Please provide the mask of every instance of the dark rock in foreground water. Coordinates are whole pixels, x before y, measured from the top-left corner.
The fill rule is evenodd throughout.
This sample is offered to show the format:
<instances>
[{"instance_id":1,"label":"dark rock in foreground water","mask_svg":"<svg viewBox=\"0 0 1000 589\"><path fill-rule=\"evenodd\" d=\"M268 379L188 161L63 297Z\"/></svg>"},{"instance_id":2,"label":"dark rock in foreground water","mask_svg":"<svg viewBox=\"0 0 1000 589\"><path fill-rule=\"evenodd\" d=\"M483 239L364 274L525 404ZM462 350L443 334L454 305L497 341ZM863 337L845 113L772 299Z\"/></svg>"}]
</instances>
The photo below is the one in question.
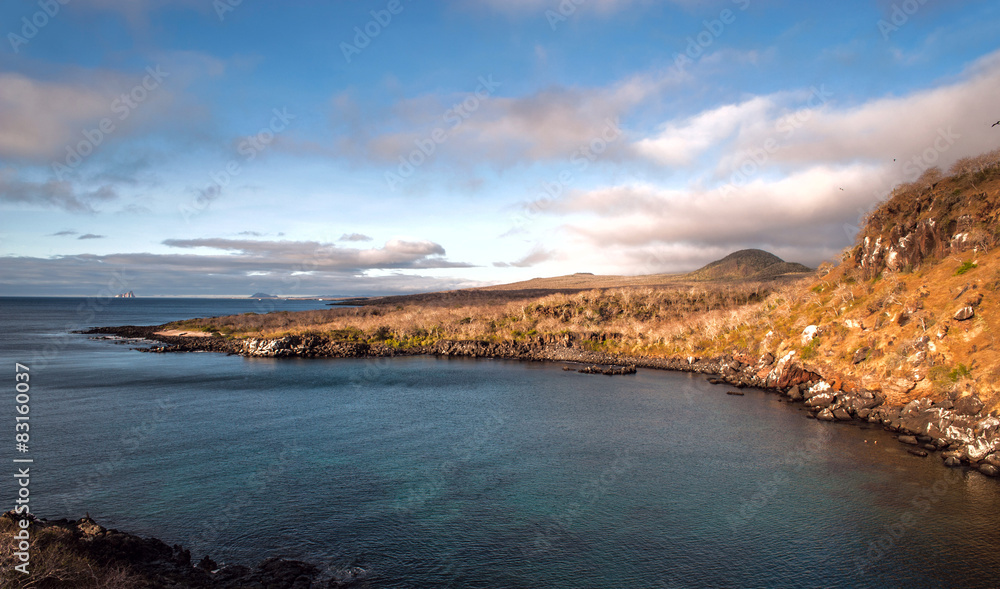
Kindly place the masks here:
<instances>
[{"instance_id":1,"label":"dark rock in foreground water","mask_svg":"<svg viewBox=\"0 0 1000 589\"><path fill-rule=\"evenodd\" d=\"M221 568L206 554L197 565L193 565L191 552L178 545L170 546L158 539L141 537L101 526L88 516L77 520L43 520L28 516L30 533L33 538L45 537L49 552L32 551L33 571L46 570L43 562L53 559L59 576L35 580L38 586L69 587L80 581L92 586L94 581L107 583L99 586L116 587L235 589L253 588L284 589L298 589L323 586L319 569L306 562L276 558L269 558L254 568L241 565L228 565ZM333 587L364 586L361 582L368 576L368 570L354 566L334 573L325 586ZM12 534L24 518L11 511L0 515L0 533Z\"/></svg>"}]
</instances>

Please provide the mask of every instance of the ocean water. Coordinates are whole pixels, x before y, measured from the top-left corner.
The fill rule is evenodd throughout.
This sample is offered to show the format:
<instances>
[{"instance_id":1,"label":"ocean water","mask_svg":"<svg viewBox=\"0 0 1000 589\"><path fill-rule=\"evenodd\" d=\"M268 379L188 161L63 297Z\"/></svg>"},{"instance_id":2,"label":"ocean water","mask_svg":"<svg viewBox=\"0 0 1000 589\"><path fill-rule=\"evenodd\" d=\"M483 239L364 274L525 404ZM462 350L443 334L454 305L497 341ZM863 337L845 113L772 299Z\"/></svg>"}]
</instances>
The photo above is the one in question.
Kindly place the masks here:
<instances>
[{"instance_id":1,"label":"ocean water","mask_svg":"<svg viewBox=\"0 0 1000 589\"><path fill-rule=\"evenodd\" d=\"M371 571L371 587L535 587L558 588L789 587L997 587L1000 568L1000 483L973 472L943 469L939 457L914 458L886 432L866 426L819 423L762 390L735 397L695 375L642 370L635 376L608 377L563 371L560 364L420 357L385 360L269 360L210 354L144 354L67 331L96 325L157 324L176 319L255 311L256 300L170 300L1 299L0 354L8 384L0 420L9 430L0 458L32 457L31 511L45 518L92 516L103 525L191 547L195 559L207 553L220 562L252 564L272 555L307 560L329 571L357 564ZM15 451L13 406L15 361L30 366L30 452ZM10 508L17 494L13 477L1 476L0 497ZM322 302L274 303L280 311L324 307Z\"/></svg>"}]
</instances>

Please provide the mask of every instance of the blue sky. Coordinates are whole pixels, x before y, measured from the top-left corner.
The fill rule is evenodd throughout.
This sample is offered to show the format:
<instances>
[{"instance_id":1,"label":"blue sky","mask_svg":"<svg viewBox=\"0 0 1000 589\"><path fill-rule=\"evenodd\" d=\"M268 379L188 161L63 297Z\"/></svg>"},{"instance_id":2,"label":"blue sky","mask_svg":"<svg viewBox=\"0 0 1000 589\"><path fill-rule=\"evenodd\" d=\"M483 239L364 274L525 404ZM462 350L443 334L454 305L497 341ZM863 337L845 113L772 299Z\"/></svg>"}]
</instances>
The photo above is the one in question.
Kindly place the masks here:
<instances>
[{"instance_id":1,"label":"blue sky","mask_svg":"<svg viewBox=\"0 0 1000 589\"><path fill-rule=\"evenodd\" d=\"M851 242L861 216L900 183L915 180L924 169L1000 147L1000 103L1000 4L987 1L939 1L807 3L772 0L476 0L266 3L242 0L37 0L6 2L0 9L0 290L0 295L94 295L112 283L141 295L360 294L434 290L580 272L635 274L691 270L740 248L759 247L807 265L835 258Z\"/></svg>"}]
</instances>

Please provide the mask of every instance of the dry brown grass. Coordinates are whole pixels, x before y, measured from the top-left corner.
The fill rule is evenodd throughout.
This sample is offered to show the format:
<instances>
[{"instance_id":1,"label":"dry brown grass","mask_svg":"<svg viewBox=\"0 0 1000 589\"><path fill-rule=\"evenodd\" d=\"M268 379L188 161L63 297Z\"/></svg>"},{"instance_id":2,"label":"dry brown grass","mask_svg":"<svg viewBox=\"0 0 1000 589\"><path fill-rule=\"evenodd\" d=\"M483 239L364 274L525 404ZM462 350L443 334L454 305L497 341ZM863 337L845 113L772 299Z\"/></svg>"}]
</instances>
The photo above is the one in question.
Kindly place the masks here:
<instances>
[{"instance_id":1,"label":"dry brown grass","mask_svg":"<svg viewBox=\"0 0 1000 589\"><path fill-rule=\"evenodd\" d=\"M17 532L17 524L9 518L0 518L0 587L14 589L48 588L59 589L123 589L147 586L143 578L132 573L123 567L98 565L76 551L73 547L71 532L61 528L32 526L29 574L21 573L13 568L22 562L16 558L17 542L14 536Z\"/></svg>"},{"instance_id":2,"label":"dry brown grass","mask_svg":"<svg viewBox=\"0 0 1000 589\"><path fill-rule=\"evenodd\" d=\"M315 334L348 341L384 342L393 345L425 345L441 339L500 341L524 341L533 338L571 334L586 336L599 335L607 351L640 350L677 353L693 350L690 340L699 339L706 333L720 333L732 322L747 321L739 309L762 302L776 287L766 284L729 284L719 285L627 288L589 291L573 294L553 294L530 300L508 302L502 298L474 305L433 306L417 305L382 306L259 315L253 314L178 322L170 326L180 329L214 331L236 337L268 337Z\"/></svg>"}]
</instances>

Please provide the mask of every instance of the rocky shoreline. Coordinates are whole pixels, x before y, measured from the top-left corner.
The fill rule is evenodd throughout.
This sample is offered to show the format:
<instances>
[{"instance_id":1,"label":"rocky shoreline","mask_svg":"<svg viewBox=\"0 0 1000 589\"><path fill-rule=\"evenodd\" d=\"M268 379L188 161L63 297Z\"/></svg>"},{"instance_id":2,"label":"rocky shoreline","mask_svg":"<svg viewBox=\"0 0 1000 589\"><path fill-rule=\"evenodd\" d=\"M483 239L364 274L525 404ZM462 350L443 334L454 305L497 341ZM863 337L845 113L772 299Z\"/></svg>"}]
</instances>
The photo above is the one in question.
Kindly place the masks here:
<instances>
[{"instance_id":1,"label":"rocky shoreline","mask_svg":"<svg viewBox=\"0 0 1000 589\"><path fill-rule=\"evenodd\" d=\"M914 400L902 406L890 406L880 393L859 389L836 378L827 378L797 359L794 351L777 358L768 352L759 357L737 354L711 358L658 358L608 354L584 349L585 339L573 334L540 336L524 342L440 341L428 346L402 349L380 344L334 341L321 336L290 336L278 338L227 339L220 337L190 337L157 335L163 326L123 326L92 329L84 333L124 338L123 342L156 342L136 350L153 353L207 351L259 358L367 358L424 355L580 363L588 365L582 372L601 374L631 374L638 368L670 370L707 374L712 383L765 389L783 395L791 402L802 403L816 419L824 421L866 421L897 433L900 442L912 446L912 454L922 456L937 452L945 466L970 468L990 477L1000 476L1000 419L983 413L983 404L976 395L955 396L936 402L924 398Z\"/></svg>"},{"instance_id":2,"label":"rocky shoreline","mask_svg":"<svg viewBox=\"0 0 1000 589\"><path fill-rule=\"evenodd\" d=\"M233 589L299 589L324 586L331 588L363 588L368 586L368 571L361 567L349 566L340 569L324 571L304 561L269 558L252 568L242 565L219 565L206 555L196 565L189 550L177 545L171 546L156 538L144 538L101 526L88 515L78 520L48 520L16 514L12 511L0 515L0 529L20 529L18 521L28 518L31 538L36 538L31 570L33 575L40 575L52 582L52 586L72 586L74 577L79 574L97 586L122 587ZM51 550L52 558L48 560L40 550ZM73 570L73 561L83 570ZM98 584L102 575L106 584Z\"/></svg>"}]
</instances>

